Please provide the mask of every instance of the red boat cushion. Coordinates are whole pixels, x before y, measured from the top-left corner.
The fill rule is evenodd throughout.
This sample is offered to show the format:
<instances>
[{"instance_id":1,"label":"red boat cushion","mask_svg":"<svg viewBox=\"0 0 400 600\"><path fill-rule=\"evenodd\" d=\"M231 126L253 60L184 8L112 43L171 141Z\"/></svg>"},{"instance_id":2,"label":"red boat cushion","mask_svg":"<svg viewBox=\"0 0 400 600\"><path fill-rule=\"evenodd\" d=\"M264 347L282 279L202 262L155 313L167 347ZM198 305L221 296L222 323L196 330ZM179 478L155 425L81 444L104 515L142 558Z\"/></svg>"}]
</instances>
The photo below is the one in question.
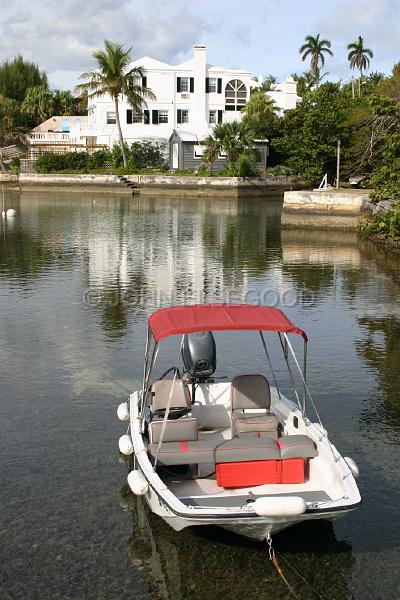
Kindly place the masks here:
<instances>
[{"instance_id":1,"label":"red boat cushion","mask_svg":"<svg viewBox=\"0 0 400 600\"><path fill-rule=\"evenodd\" d=\"M305 460L302 458L289 458L281 461L281 484L289 484L304 483L305 475Z\"/></svg>"},{"instance_id":2,"label":"red boat cushion","mask_svg":"<svg viewBox=\"0 0 400 600\"><path fill-rule=\"evenodd\" d=\"M216 466L216 479L218 487L232 488L268 484L275 484L280 483L281 476L280 473L281 469L279 460L261 460L259 461L251 461L224 463L218 463Z\"/></svg>"}]
</instances>

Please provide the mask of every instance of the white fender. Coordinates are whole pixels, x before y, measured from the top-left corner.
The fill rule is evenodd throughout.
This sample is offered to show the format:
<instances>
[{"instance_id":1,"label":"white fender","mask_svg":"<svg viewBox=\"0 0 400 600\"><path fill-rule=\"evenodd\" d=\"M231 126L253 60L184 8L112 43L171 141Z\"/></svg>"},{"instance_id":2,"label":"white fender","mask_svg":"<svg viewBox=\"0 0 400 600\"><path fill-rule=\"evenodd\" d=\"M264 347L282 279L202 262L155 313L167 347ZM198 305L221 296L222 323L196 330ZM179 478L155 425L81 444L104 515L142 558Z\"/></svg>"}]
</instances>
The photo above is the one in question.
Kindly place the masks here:
<instances>
[{"instance_id":1,"label":"white fender","mask_svg":"<svg viewBox=\"0 0 400 600\"><path fill-rule=\"evenodd\" d=\"M129 419L129 409L128 404L129 403L125 402L119 405L117 409L117 415L120 421L128 421Z\"/></svg>"},{"instance_id":2,"label":"white fender","mask_svg":"<svg viewBox=\"0 0 400 600\"><path fill-rule=\"evenodd\" d=\"M348 457L344 457L344 459L348 466L351 472L355 478L358 478L359 476L359 470L358 466L354 460L352 458Z\"/></svg>"},{"instance_id":3,"label":"white fender","mask_svg":"<svg viewBox=\"0 0 400 600\"><path fill-rule=\"evenodd\" d=\"M128 484L130 488L135 495L143 495L147 493L149 485L147 481L141 471L137 470L134 470L129 473L127 478Z\"/></svg>"},{"instance_id":4,"label":"white fender","mask_svg":"<svg viewBox=\"0 0 400 600\"><path fill-rule=\"evenodd\" d=\"M293 516L303 514L306 510L306 504L303 498L294 496L290 497L279 497L265 497L259 498L251 505L258 516Z\"/></svg>"},{"instance_id":5,"label":"white fender","mask_svg":"<svg viewBox=\"0 0 400 600\"><path fill-rule=\"evenodd\" d=\"M313 424L324 436L328 437L328 433L325 427L324 427L319 423L313 423Z\"/></svg>"},{"instance_id":6,"label":"white fender","mask_svg":"<svg viewBox=\"0 0 400 600\"><path fill-rule=\"evenodd\" d=\"M125 434L119 438L119 440L118 444L120 452L125 455L131 455L133 452L133 446L132 442L131 437L129 434Z\"/></svg>"},{"instance_id":7,"label":"white fender","mask_svg":"<svg viewBox=\"0 0 400 600\"><path fill-rule=\"evenodd\" d=\"M17 214L15 209L8 209L6 212L7 217L13 217L17 215L15 214Z\"/></svg>"}]
</instances>

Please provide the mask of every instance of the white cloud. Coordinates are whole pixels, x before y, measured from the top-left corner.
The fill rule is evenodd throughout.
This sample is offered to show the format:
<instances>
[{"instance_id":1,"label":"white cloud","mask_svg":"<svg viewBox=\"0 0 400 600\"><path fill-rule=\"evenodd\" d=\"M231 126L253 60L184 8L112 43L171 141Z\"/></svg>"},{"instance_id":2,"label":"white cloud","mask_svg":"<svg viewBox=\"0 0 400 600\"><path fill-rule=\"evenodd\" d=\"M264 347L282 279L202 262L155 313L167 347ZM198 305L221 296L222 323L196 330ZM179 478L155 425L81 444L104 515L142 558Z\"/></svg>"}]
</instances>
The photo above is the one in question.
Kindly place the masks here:
<instances>
[{"instance_id":1,"label":"white cloud","mask_svg":"<svg viewBox=\"0 0 400 600\"><path fill-rule=\"evenodd\" d=\"M350 1L342 1L337 3L331 15L320 23L320 29L324 36L335 40L335 48L333 48L337 57L342 55L347 57L347 44L351 43L357 39L360 34L363 38L365 46L372 49L374 53L374 62L379 63L388 60L395 60L394 51L398 50L398 40L400 36L400 0L354 0ZM345 59L340 62L336 62L337 66L345 65ZM375 69L372 61L371 68Z\"/></svg>"},{"instance_id":2,"label":"white cloud","mask_svg":"<svg viewBox=\"0 0 400 600\"><path fill-rule=\"evenodd\" d=\"M10 58L19 53L37 63L49 73L63 71L80 72L88 69L92 62L91 55L96 48L102 47L104 39L121 42L127 46L133 46L133 59L147 54L168 62L179 61L187 56L192 45L207 28L203 18L193 13L188 3L182 0L176 0L168 6L168 11L163 10L164 4L158 0L151 2L121 0L117 5L114 0L64 0L57 4L52 0L43 0L35 5L35 11L29 10L28 2L21 2L9 10L0 26L0 59Z\"/></svg>"}]
</instances>

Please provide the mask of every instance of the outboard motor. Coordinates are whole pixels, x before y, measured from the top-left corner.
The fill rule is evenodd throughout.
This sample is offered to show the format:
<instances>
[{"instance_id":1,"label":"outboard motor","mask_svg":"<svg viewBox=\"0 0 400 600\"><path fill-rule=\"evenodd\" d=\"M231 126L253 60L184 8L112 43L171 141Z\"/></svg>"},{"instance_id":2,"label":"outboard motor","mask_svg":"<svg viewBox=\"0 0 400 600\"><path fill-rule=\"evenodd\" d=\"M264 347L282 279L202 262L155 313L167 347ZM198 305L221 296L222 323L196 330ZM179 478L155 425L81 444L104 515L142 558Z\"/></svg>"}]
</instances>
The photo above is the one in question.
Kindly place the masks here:
<instances>
[{"instance_id":1,"label":"outboard motor","mask_svg":"<svg viewBox=\"0 0 400 600\"><path fill-rule=\"evenodd\" d=\"M186 373L187 380L192 383L192 403L194 403L195 397L195 383L201 383L209 381L216 369L216 346L214 337L212 332L198 332L184 335L182 350L182 357Z\"/></svg>"}]
</instances>

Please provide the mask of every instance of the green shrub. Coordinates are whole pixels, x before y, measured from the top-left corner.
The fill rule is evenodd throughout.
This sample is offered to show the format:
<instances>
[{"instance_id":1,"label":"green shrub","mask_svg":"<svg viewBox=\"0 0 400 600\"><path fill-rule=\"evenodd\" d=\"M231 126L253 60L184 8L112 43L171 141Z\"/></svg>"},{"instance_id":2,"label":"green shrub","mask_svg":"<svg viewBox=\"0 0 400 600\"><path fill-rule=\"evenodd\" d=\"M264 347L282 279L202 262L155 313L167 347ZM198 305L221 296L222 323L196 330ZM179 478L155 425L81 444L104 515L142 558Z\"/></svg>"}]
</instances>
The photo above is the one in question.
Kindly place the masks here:
<instances>
[{"instance_id":1,"label":"green shrub","mask_svg":"<svg viewBox=\"0 0 400 600\"><path fill-rule=\"evenodd\" d=\"M16 158L18 157L12 159L10 164L11 172L15 174L19 174L20 172L21 163L20 158Z\"/></svg>"},{"instance_id":2,"label":"green shrub","mask_svg":"<svg viewBox=\"0 0 400 600\"><path fill-rule=\"evenodd\" d=\"M133 142L128 152L128 163L132 166L138 169L149 167L159 167L163 164L164 160L165 144L153 143L146 141L142 142L138 141L139 142Z\"/></svg>"},{"instance_id":3,"label":"green shrub","mask_svg":"<svg viewBox=\"0 0 400 600\"><path fill-rule=\"evenodd\" d=\"M106 167L108 162L114 165L113 155L111 150L107 149L103 149L97 151L90 156L88 162L88 167L91 169L100 169Z\"/></svg>"},{"instance_id":4,"label":"green shrub","mask_svg":"<svg viewBox=\"0 0 400 600\"><path fill-rule=\"evenodd\" d=\"M228 164L222 173L223 176L240 177L250 177L259 176L259 171L256 167L254 162L247 157L242 155L238 159L237 161L228 163Z\"/></svg>"},{"instance_id":5,"label":"green shrub","mask_svg":"<svg viewBox=\"0 0 400 600\"><path fill-rule=\"evenodd\" d=\"M292 169L285 165L277 165L273 167L267 167L267 176L291 176L295 175L295 174Z\"/></svg>"},{"instance_id":6,"label":"green shrub","mask_svg":"<svg viewBox=\"0 0 400 600\"><path fill-rule=\"evenodd\" d=\"M390 200L395 201L400 200L400 158L393 159L390 165L383 165L375 170L371 176L370 181L371 186L375 189L371 196L371 200L376 203L383 200Z\"/></svg>"},{"instance_id":7,"label":"green shrub","mask_svg":"<svg viewBox=\"0 0 400 600\"><path fill-rule=\"evenodd\" d=\"M90 158L85 152L70 152L65 154L51 153L44 153L37 159L36 168L39 173L57 173L61 171L75 170L85 172L87 172Z\"/></svg>"},{"instance_id":8,"label":"green shrub","mask_svg":"<svg viewBox=\"0 0 400 600\"><path fill-rule=\"evenodd\" d=\"M388 234L393 237L400 237L400 205L397 205L392 212L385 215L375 215L372 223L363 228L364 233L384 233Z\"/></svg>"}]
</instances>

